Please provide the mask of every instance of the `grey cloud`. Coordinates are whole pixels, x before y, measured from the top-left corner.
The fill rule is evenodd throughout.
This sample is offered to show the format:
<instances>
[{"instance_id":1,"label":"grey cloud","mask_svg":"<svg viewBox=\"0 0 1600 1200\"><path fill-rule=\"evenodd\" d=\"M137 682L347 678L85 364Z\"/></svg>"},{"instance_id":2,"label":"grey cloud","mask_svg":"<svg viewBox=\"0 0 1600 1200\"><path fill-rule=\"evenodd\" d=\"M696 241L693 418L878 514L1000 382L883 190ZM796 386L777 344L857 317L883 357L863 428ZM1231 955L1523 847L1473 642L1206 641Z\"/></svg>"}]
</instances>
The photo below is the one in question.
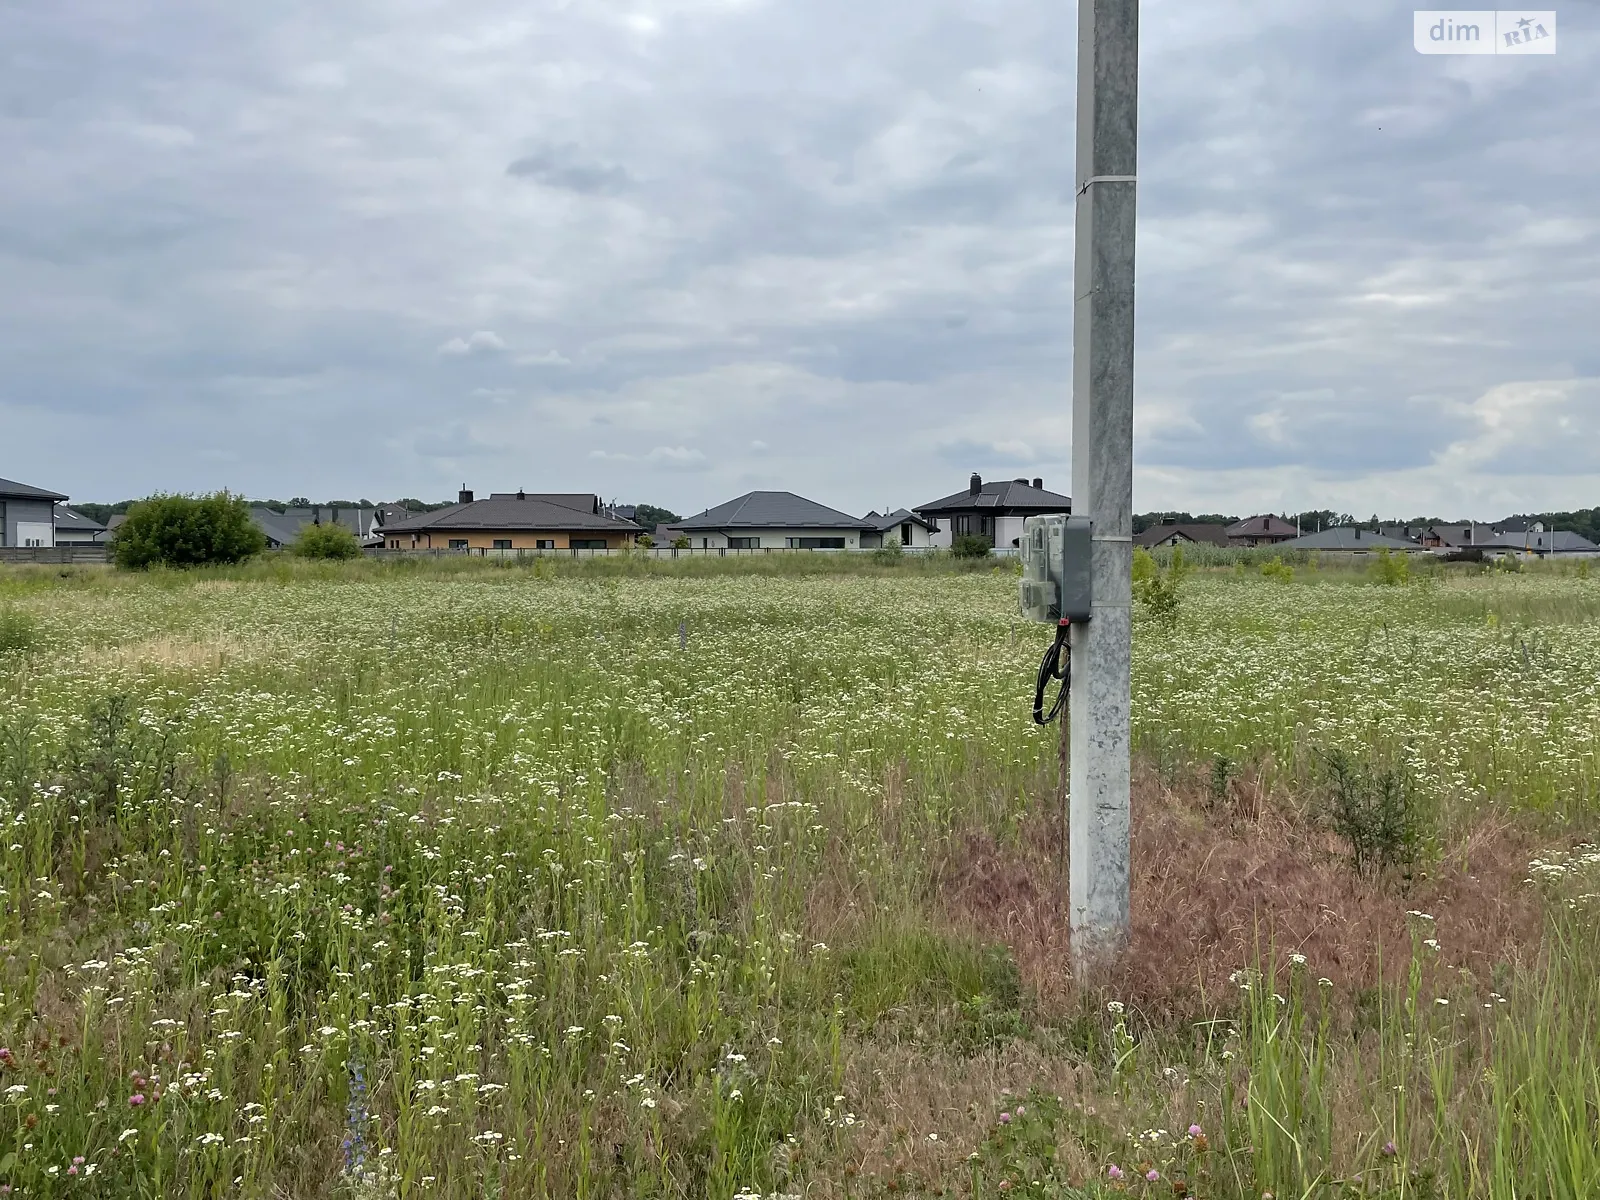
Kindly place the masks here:
<instances>
[{"instance_id":1,"label":"grey cloud","mask_svg":"<svg viewBox=\"0 0 1600 1200\"><path fill-rule=\"evenodd\" d=\"M602 164L586 160L576 146L567 145L542 149L515 159L506 167L506 174L518 178L529 179L547 186L565 189L584 194L614 193L623 190L631 181L628 171L619 166Z\"/></svg>"},{"instance_id":2,"label":"grey cloud","mask_svg":"<svg viewBox=\"0 0 1600 1200\"><path fill-rule=\"evenodd\" d=\"M0 151L11 170L0 198L0 405L44 482L89 498L199 485L380 494L453 494L462 472L540 476L539 487L623 491L693 511L748 486L786 486L852 509L948 494L972 469L1045 475L1065 489L1071 383L1074 6L1025 0L725 5L703 0L642 0L632 29L601 5L518 7L496 0L404 10L292 0L269 9L129 0L108 26L97 0L65 0L0 16L18 70L0 81ZM1409 48L1410 10L1391 0L1270 8L1242 0L1145 0L1142 105L1138 468L1141 503L1194 508L1186 496L1300 487L1269 507L1310 505L1331 485L1429 501L1537 464L1566 475L1574 506L1600 468L1588 436L1544 452L1484 441L1482 399L1504 385L1597 373L1588 314L1600 307L1600 241L1591 197L1600 191L1600 52L1575 32L1549 60L1423 59ZM503 396L492 428L462 425L473 388ZM197 447L249 444L242 463L203 465ZM598 430L633 446L590 457ZM705 458L694 472L662 452L692 447ZM470 343L490 329L512 352Z\"/></svg>"}]
</instances>

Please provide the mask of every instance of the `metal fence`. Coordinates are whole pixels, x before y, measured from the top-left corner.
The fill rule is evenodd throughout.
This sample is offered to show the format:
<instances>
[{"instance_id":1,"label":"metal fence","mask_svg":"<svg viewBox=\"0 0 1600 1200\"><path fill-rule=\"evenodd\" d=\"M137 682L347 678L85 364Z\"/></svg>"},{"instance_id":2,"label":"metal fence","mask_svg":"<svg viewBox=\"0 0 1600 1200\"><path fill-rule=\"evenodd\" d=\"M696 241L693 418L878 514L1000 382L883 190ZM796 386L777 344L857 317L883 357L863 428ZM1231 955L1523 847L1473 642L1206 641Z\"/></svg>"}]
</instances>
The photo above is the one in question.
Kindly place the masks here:
<instances>
[{"instance_id":1,"label":"metal fence","mask_svg":"<svg viewBox=\"0 0 1600 1200\"><path fill-rule=\"evenodd\" d=\"M521 548L507 549L479 548L449 549L431 548L407 549L369 548L364 552L370 557L383 559L467 557L512 560L630 557L636 559L721 558L755 558L784 555L821 555L858 556L884 553L880 548L831 549L776 547L749 548L689 547L628 547L624 548L566 548L544 549ZM900 552L909 555L949 553L947 549L932 547L906 547ZM1000 558L1016 556L1019 552L1016 547L997 547L991 553Z\"/></svg>"}]
</instances>

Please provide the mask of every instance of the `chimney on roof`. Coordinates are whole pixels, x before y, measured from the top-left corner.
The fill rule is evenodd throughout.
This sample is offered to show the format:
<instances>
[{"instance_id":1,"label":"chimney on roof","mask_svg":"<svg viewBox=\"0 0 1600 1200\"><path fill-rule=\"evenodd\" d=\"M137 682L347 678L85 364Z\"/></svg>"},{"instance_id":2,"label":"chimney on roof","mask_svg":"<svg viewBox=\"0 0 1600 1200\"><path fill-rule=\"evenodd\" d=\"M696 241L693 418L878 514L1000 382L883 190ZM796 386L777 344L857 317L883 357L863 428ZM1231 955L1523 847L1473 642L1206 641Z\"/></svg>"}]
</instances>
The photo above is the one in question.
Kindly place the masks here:
<instances>
[{"instance_id":1,"label":"chimney on roof","mask_svg":"<svg viewBox=\"0 0 1600 1200\"><path fill-rule=\"evenodd\" d=\"M525 500L526 496L523 489L519 488L517 495L517 500Z\"/></svg>"},{"instance_id":2,"label":"chimney on roof","mask_svg":"<svg viewBox=\"0 0 1600 1200\"><path fill-rule=\"evenodd\" d=\"M469 504L474 502L474 495L472 490L466 488L464 484L458 494L458 504Z\"/></svg>"},{"instance_id":3,"label":"chimney on roof","mask_svg":"<svg viewBox=\"0 0 1600 1200\"><path fill-rule=\"evenodd\" d=\"M981 491L982 487L982 481L981 476L975 472L970 476L969 487L969 495L974 496L978 495Z\"/></svg>"},{"instance_id":4,"label":"chimney on roof","mask_svg":"<svg viewBox=\"0 0 1600 1200\"><path fill-rule=\"evenodd\" d=\"M1043 481L1042 477L1035 477L1032 481L1032 487L1037 490L1043 490Z\"/></svg>"}]
</instances>

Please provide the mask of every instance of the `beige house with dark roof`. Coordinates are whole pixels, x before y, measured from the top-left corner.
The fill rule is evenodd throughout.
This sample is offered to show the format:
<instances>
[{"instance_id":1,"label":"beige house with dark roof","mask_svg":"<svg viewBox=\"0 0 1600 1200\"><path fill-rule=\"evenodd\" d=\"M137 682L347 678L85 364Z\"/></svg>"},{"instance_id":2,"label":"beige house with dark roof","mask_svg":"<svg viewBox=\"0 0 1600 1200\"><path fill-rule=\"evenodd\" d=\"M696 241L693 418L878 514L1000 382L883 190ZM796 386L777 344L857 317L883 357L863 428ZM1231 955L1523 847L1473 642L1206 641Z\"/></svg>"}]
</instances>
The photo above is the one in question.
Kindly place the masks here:
<instances>
[{"instance_id":1,"label":"beige house with dark roof","mask_svg":"<svg viewBox=\"0 0 1600 1200\"><path fill-rule=\"evenodd\" d=\"M463 489L455 505L430 512L415 514L384 524L375 531L383 549L405 551L506 552L548 550L610 550L631 546L642 531L638 524L610 515L596 494L495 493L485 500L475 500L471 491Z\"/></svg>"}]
</instances>

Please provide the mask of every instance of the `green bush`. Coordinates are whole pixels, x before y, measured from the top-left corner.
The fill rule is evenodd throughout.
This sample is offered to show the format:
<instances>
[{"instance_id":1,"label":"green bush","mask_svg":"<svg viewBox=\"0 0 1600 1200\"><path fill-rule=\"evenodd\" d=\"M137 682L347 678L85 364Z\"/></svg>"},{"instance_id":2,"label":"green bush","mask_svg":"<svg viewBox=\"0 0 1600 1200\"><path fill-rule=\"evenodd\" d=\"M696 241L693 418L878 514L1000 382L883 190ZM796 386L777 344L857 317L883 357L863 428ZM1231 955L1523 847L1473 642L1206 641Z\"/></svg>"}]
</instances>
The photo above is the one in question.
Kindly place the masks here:
<instances>
[{"instance_id":1,"label":"green bush","mask_svg":"<svg viewBox=\"0 0 1600 1200\"><path fill-rule=\"evenodd\" d=\"M1139 546L1135 551L1132 573L1132 593L1155 622L1168 629L1175 625L1181 598L1181 584L1188 570L1181 547L1174 547L1168 566L1164 571L1148 551Z\"/></svg>"},{"instance_id":2,"label":"green bush","mask_svg":"<svg viewBox=\"0 0 1600 1200\"><path fill-rule=\"evenodd\" d=\"M898 562L904 557L902 544L899 538L891 537L884 540L882 546L872 551L872 558L875 563L893 564Z\"/></svg>"},{"instance_id":3,"label":"green bush","mask_svg":"<svg viewBox=\"0 0 1600 1200\"><path fill-rule=\"evenodd\" d=\"M1369 572L1376 582L1389 586L1404 586L1410 581L1410 565L1408 556L1403 553L1393 553L1386 547L1380 549L1376 558L1369 568Z\"/></svg>"},{"instance_id":4,"label":"green bush","mask_svg":"<svg viewBox=\"0 0 1600 1200\"><path fill-rule=\"evenodd\" d=\"M1287 583L1292 582L1294 575L1294 566L1285 563L1280 556L1275 555L1270 561L1262 563L1260 569L1261 574L1265 577L1274 579L1281 583Z\"/></svg>"},{"instance_id":5,"label":"green bush","mask_svg":"<svg viewBox=\"0 0 1600 1200\"><path fill-rule=\"evenodd\" d=\"M961 534L953 539L951 550L952 555L958 558L988 558L992 553L992 547L988 541L979 535L971 534Z\"/></svg>"},{"instance_id":6,"label":"green bush","mask_svg":"<svg viewBox=\"0 0 1600 1200\"><path fill-rule=\"evenodd\" d=\"M361 548L354 534L347 527L334 523L324 524L313 523L302 526L290 549L293 554L301 558L344 560L360 557Z\"/></svg>"},{"instance_id":7,"label":"green bush","mask_svg":"<svg viewBox=\"0 0 1600 1200\"><path fill-rule=\"evenodd\" d=\"M142 570L157 566L184 567L238 563L261 553L266 547L266 537L253 522L244 500L225 491L205 496L157 494L132 506L110 543L114 563L125 569Z\"/></svg>"},{"instance_id":8,"label":"green bush","mask_svg":"<svg viewBox=\"0 0 1600 1200\"><path fill-rule=\"evenodd\" d=\"M1358 873L1398 868L1408 871L1417 861L1423 845L1425 824L1414 778L1403 763L1360 762L1340 748L1321 752L1326 789L1325 806L1329 826L1348 845L1352 866Z\"/></svg>"}]
</instances>

